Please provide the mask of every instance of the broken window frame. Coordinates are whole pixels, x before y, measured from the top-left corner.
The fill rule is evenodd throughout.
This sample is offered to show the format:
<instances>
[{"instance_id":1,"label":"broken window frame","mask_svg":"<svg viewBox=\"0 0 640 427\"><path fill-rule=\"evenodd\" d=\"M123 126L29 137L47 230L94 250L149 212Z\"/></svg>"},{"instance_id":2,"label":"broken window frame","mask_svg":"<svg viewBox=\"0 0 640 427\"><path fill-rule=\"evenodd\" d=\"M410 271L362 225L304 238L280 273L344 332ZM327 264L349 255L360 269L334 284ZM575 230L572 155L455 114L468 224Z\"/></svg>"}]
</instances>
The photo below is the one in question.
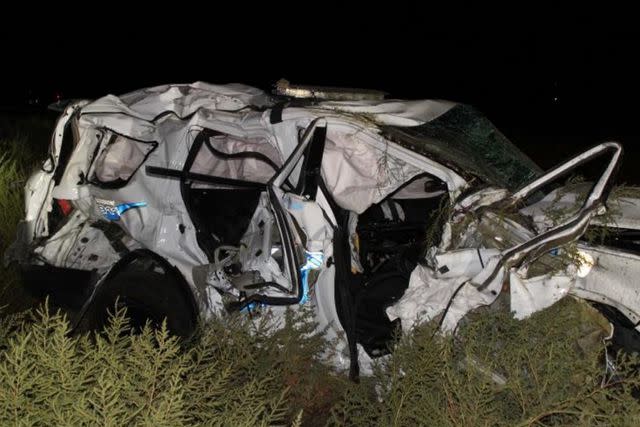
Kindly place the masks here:
<instances>
[{"instance_id":1,"label":"broken window frame","mask_svg":"<svg viewBox=\"0 0 640 427\"><path fill-rule=\"evenodd\" d=\"M190 181L197 181L233 187L264 189L267 193L274 216L282 241L285 263L289 272L289 277L292 285L291 290L297 292L291 297L274 297L257 293L250 296L238 304L235 309L242 310L256 303L268 305L290 305L299 303L304 295L302 280L299 271L299 266L302 262L296 255L292 226L288 214L281 201L285 192L301 193L314 198L319 184L321 157L317 160L317 154L323 154L318 145L324 146L326 134L326 123L323 119L324 125L321 129L320 134L316 133L318 127L319 120L314 120L305 130L301 139L296 148L283 165L267 184L260 183L191 172L190 170L198 153L202 148L211 131L216 131L204 129L196 135L186 159L182 170L171 169L155 166L146 166L146 174L168 178L180 179L182 196L189 215L192 219L191 207L186 196ZM293 186L288 179L299 165L299 161L306 152L308 159L316 158L316 160L305 161L300 168L298 183L305 179L305 184ZM311 169L307 174L306 168Z\"/></svg>"},{"instance_id":2,"label":"broken window frame","mask_svg":"<svg viewBox=\"0 0 640 427\"><path fill-rule=\"evenodd\" d=\"M88 176L87 181L91 184L100 188L107 189L117 189L125 187L131 181L138 171L146 162L151 154L156 150L159 145L158 141L148 141L139 139L124 135L112 129L103 127L97 130L101 133L100 140L96 147L96 151L91 160L88 171ZM103 181L97 177L96 170L98 166L97 161L104 156L108 155L108 151L119 138L137 143L150 144L151 150L147 151L142 159L133 170L127 179L118 178L111 181Z\"/></svg>"},{"instance_id":3,"label":"broken window frame","mask_svg":"<svg viewBox=\"0 0 640 427\"><path fill-rule=\"evenodd\" d=\"M577 239L583 234L592 218L604 204L612 185L612 179L618 167L622 153L622 146L615 142L604 142L578 155L550 171L518 190L505 202L507 206L514 206L521 202L534 192L551 182L566 175L584 163L611 152L611 159L599 179L592 187L579 210L564 222L528 240L505 251L495 268L483 283L475 285L479 291L485 290L498 275L501 269L515 267L534 260L550 250Z\"/></svg>"},{"instance_id":4,"label":"broken window frame","mask_svg":"<svg viewBox=\"0 0 640 427\"><path fill-rule=\"evenodd\" d=\"M250 296L239 304L237 309L242 310L254 304L277 305L291 305L300 303L305 295L305 291L300 271L302 260L297 256L292 220L288 212L282 203L283 196L288 192L300 195L306 195L310 200L314 200L319 186L320 170L323 149L326 136L326 121L317 118L306 128L300 141L297 146L278 172L269 182L266 189L277 226L280 232L283 249L284 261L288 267L292 288L297 290L296 295L291 297L274 297L257 293ZM294 186L290 183L289 179L293 171L300 166L298 185ZM301 167L299 163L304 155L304 160ZM321 121L324 126L318 126ZM304 184L300 183L304 180Z\"/></svg>"}]
</instances>

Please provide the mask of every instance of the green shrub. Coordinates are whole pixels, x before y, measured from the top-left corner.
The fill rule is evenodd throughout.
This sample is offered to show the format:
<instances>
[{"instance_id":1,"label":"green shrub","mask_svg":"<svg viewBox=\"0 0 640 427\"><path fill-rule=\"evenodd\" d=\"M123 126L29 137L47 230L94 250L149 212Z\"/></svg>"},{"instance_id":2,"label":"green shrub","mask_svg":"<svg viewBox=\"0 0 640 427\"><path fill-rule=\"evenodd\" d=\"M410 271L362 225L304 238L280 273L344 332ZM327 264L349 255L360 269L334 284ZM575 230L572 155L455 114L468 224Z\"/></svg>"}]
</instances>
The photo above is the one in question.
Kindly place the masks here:
<instances>
[{"instance_id":1,"label":"green shrub","mask_svg":"<svg viewBox=\"0 0 640 427\"><path fill-rule=\"evenodd\" d=\"M637 362L635 357L619 356L616 362L617 373L614 377L605 373L602 319L588 304L570 298L566 299L524 321L515 320L507 313L485 311L476 315L461 327L456 339L442 337L433 333L432 325L424 325L402 340L391 359L377 367L377 373L369 385L352 387L344 400L333 408L330 424L347 425L413 426L417 425L450 426L503 425L640 425L640 404L633 395L640 383L640 377L633 367Z\"/></svg>"},{"instance_id":2,"label":"green shrub","mask_svg":"<svg viewBox=\"0 0 640 427\"><path fill-rule=\"evenodd\" d=\"M314 408L316 403L303 401L315 398L314 388L337 387L342 381L317 361L317 355L325 349L321 334L311 332L311 323L304 320L309 314L288 312L284 328L275 331L264 322L251 323L248 319L235 316L210 320L191 343L180 343L164 329L156 330L146 328L139 334L130 334L124 311L115 312L108 328L100 334L69 337L69 325L63 315L50 313L46 307L38 310L34 323L23 319L5 320L0 329L3 333L0 350L0 425L147 425L151 426L208 425L246 426L284 424L303 419L297 407ZM310 424L315 420L306 417Z\"/></svg>"},{"instance_id":3,"label":"green shrub","mask_svg":"<svg viewBox=\"0 0 640 427\"><path fill-rule=\"evenodd\" d=\"M602 319L584 303L568 298L524 321L517 321L506 313L480 312L463 325L455 339L434 334L431 325L424 325L402 339L393 356L376 366L374 377L365 377L355 385L319 362L319 355L327 351L327 344L309 319L310 311L288 311L284 327L276 330L268 321L233 316L210 319L191 342L180 342L162 330L144 329L140 335L130 334L124 312L116 312L108 329L99 334L70 337L68 324L64 317L42 308L33 316L10 316L0 322L0 425L288 425L294 423L306 425L404 426L533 425L639 425L640 403L636 400L640 379L633 367L639 361L634 357L617 357L615 374L604 371Z\"/></svg>"}]
</instances>

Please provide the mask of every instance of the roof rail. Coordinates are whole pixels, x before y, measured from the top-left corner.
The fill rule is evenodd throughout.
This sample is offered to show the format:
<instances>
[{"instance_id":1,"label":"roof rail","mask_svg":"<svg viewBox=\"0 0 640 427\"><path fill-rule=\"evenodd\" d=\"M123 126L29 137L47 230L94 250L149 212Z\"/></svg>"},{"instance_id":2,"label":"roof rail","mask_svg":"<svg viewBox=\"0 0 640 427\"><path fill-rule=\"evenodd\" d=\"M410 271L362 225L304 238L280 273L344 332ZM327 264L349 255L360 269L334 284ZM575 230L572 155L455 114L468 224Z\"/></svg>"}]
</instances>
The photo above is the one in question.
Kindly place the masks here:
<instances>
[{"instance_id":1,"label":"roof rail","mask_svg":"<svg viewBox=\"0 0 640 427\"><path fill-rule=\"evenodd\" d=\"M274 94L293 98L308 99L315 99L345 101L376 100L380 100L384 99L387 93L380 91L367 89L345 88L304 85L293 85L285 79L280 79L274 86Z\"/></svg>"}]
</instances>

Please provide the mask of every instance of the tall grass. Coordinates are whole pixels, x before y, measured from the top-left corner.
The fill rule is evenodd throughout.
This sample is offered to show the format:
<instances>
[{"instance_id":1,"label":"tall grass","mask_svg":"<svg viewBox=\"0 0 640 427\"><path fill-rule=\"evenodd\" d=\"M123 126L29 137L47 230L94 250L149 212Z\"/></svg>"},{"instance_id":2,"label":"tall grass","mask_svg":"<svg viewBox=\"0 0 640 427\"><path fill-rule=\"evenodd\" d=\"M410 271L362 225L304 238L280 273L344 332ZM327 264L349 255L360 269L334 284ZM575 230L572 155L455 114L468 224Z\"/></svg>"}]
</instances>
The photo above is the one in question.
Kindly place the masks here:
<instances>
[{"instance_id":1,"label":"tall grass","mask_svg":"<svg viewBox=\"0 0 640 427\"><path fill-rule=\"evenodd\" d=\"M15 114L0 116L0 255L4 257L5 252L15 238L16 227L18 223L24 216L24 186L28 177L34 169L39 166L46 156L50 135L54 122L52 117L45 114L25 116ZM19 282L19 278L14 267L6 268L0 258L0 307L4 307L5 312L12 312L21 310L26 308L34 302L23 290Z\"/></svg>"}]
</instances>

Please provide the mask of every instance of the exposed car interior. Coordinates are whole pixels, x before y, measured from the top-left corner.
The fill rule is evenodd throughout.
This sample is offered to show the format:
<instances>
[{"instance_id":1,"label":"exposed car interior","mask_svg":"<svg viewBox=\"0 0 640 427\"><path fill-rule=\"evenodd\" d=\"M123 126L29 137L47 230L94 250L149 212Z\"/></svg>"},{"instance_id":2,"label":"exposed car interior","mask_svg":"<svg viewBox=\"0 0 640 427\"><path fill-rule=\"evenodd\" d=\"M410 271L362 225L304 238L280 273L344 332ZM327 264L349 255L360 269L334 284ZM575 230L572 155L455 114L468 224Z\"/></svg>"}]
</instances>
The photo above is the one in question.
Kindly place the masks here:
<instances>
[{"instance_id":1,"label":"exposed car interior","mask_svg":"<svg viewBox=\"0 0 640 427\"><path fill-rule=\"evenodd\" d=\"M422 173L409 180L379 202L372 205L359 215L349 212L357 224L351 231L352 271L351 289L356 319L356 338L365 350L373 357L387 354L400 329L400 320L391 322L385 312L386 308L394 304L404 293L408 286L411 273L426 249L427 230L438 217L437 212L448 200L447 184L430 174ZM189 183L185 196L193 221L198 230L199 243L215 262L229 254L216 255L224 248L239 247L251 232L264 190L263 186L279 168L280 162L274 148L264 141L242 140L214 132L208 132L193 159L190 171L197 174L229 178L250 184L245 187L195 181ZM247 266L237 266L235 274L240 274ZM330 159L335 163L345 158L341 155ZM441 224L437 224L434 229L440 229Z\"/></svg>"},{"instance_id":2,"label":"exposed car interior","mask_svg":"<svg viewBox=\"0 0 640 427\"><path fill-rule=\"evenodd\" d=\"M244 308L247 296L269 289L288 296L293 292L292 285L286 276L283 260L282 241L279 230L275 225L273 216L267 206L266 184L279 169L282 162L276 149L266 139L240 138L205 129L196 139L186 164L190 176L182 185L183 197L196 231L198 243L209 259L216 274L207 278L207 283L231 298L227 309Z\"/></svg>"},{"instance_id":3,"label":"exposed car interior","mask_svg":"<svg viewBox=\"0 0 640 427\"><path fill-rule=\"evenodd\" d=\"M238 246L249 225L258 205L260 196L264 191L264 186L282 164L277 151L263 139L242 139L212 131L205 131L204 138L193 161L190 171L197 174L231 179L246 182L248 186L214 184L195 180L189 183L185 196L192 220L198 231L199 243L210 257L218 246Z\"/></svg>"},{"instance_id":4,"label":"exposed car interior","mask_svg":"<svg viewBox=\"0 0 640 427\"><path fill-rule=\"evenodd\" d=\"M359 216L356 229L357 239L356 248L360 265L356 270L352 269L354 285L353 290L356 314L356 332L357 340L371 357L387 354L390 346L399 333L401 325L399 319L391 323L384 309L395 303L404 293L408 286L410 276L426 248L427 230L438 218L437 211L449 200L446 184L434 177L422 175L406 184L379 203L373 205ZM435 229L442 229L439 223Z\"/></svg>"}]
</instances>

